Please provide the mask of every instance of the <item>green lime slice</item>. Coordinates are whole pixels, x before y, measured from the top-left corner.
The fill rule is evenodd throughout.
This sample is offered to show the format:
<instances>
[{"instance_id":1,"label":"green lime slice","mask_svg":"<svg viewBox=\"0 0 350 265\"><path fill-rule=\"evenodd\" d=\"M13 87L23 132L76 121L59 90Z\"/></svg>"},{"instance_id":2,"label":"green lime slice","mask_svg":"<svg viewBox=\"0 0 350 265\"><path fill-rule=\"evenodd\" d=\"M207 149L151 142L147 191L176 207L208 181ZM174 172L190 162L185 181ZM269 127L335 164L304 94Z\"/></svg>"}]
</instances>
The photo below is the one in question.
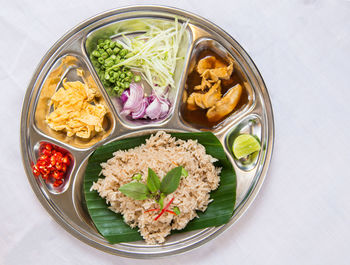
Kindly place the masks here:
<instances>
[{"instance_id":1,"label":"green lime slice","mask_svg":"<svg viewBox=\"0 0 350 265\"><path fill-rule=\"evenodd\" d=\"M261 149L259 141L253 136L249 134L242 134L237 137L234 141L232 149L233 151L234 156L238 159L240 159L260 150Z\"/></svg>"}]
</instances>

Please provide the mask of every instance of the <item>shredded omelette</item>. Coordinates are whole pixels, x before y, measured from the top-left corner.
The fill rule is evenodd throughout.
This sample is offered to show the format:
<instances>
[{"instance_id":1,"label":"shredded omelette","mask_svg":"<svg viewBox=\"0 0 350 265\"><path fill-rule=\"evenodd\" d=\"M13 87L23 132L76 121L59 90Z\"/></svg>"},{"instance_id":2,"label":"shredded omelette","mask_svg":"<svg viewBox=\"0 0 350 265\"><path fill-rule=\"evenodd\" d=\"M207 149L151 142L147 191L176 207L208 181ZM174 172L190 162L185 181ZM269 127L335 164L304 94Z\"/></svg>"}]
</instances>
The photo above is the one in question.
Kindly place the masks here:
<instances>
[{"instance_id":1,"label":"shredded omelette","mask_svg":"<svg viewBox=\"0 0 350 265\"><path fill-rule=\"evenodd\" d=\"M63 86L55 92L51 99L49 104L50 108L53 107L53 111L48 114L46 121L51 129L58 131L65 131L69 137L76 135L76 136L87 139L94 135L94 133L103 131L103 123L104 117L107 112L106 107L96 101L97 91L89 87L85 84L79 81L69 82L63 81Z\"/></svg>"}]
</instances>

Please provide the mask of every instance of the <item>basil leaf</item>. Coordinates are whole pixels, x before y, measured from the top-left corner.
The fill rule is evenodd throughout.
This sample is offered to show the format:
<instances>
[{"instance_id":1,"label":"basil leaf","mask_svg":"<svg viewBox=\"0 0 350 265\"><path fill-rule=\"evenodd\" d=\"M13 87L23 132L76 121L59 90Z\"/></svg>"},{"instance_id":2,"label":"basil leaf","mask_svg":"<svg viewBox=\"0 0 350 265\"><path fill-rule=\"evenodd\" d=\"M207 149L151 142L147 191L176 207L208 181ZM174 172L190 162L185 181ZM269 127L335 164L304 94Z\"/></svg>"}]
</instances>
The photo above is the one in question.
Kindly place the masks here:
<instances>
[{"instance_id":1,"label":"basil leaf","mask_svg":"<svg viewBox=\"0 0 350 265\"><path fill-rule=\"evenodd\" d=\"M148 168L147 186L149 190L153 193L159 190L160 186L160 181L158 175L150 168Z\"/></svg>"},{"instance_id":2,"label":"basil leaf","mask_svg":"<svg viewBox=\"0 0 350 265\"><path fill-rule=\"evenodd\" d=\"M147 199L147 196L149 193L147 186L145 184L138 182L130 182L120 187L119 190L121 192L125 195L131 198L138 200L143 200Z\"/></svg>"},{"instance_id":3,"label":"basil leaf","mask_svg":"<svg viewBox=\"0 0 350 265\"><path fill-rule=\"evenodd\" d=\"M160 190L161 192L166 194L167 195L175 191L179 185L182 172L182 166L179 166L171 170L166 174L162 180L160 187Z\"/></svg>"}]
</instances>

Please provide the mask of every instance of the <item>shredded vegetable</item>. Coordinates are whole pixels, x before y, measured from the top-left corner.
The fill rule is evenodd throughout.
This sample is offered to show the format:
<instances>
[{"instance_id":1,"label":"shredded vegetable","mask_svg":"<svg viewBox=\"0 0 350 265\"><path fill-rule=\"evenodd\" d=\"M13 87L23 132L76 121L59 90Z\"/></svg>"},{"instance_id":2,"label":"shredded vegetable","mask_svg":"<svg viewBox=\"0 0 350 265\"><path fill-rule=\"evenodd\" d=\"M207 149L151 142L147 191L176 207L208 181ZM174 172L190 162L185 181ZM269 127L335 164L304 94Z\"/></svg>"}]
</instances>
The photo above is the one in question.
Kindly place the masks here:
<instances>
[{"instance_id":1,"label":"shredded vegetable","mask_svg":"<svg viewBox=\"0 0 350 265\"><path fill-rule=\"evenodd\" d=\"M131 52L126 59L111 67L112 69L122 66L130 67L131 69L139 71L142 73L143 77L150 85L155 93L159 96L163 96L170 89L175 88L174 78L174 74L177 60L181 59L177 55L182 37L188 22L181 24L176 19L172 26L166 28L155 25L149 24L149 28L147 32L132 39L129 39L124 36L123 47Z\"/></svg>"}]
</instances>

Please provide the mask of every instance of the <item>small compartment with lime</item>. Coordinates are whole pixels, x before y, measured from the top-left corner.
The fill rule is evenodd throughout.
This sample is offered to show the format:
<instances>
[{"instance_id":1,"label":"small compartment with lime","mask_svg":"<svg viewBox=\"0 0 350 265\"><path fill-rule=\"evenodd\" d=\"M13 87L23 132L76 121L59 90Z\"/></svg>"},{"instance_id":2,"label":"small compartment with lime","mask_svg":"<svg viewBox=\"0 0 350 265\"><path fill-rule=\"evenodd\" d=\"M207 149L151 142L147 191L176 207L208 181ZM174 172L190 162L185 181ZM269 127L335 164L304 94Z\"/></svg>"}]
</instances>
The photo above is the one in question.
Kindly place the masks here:
<instances>
[{"instance_id":1,"label":"small compartment with lime","mask_svg":"<svg viewBox=\"0 0 350 265\"><path fill-rule=\"evenodd\" d=\"M226 143L228 148L231 152L233 156L235 162L240 169L247 171L253 169L257 163L262 146L261 141L261 123L259 117L254 115L246 118L229 133L227 139Z\"/></svg>"}]
</instances>

